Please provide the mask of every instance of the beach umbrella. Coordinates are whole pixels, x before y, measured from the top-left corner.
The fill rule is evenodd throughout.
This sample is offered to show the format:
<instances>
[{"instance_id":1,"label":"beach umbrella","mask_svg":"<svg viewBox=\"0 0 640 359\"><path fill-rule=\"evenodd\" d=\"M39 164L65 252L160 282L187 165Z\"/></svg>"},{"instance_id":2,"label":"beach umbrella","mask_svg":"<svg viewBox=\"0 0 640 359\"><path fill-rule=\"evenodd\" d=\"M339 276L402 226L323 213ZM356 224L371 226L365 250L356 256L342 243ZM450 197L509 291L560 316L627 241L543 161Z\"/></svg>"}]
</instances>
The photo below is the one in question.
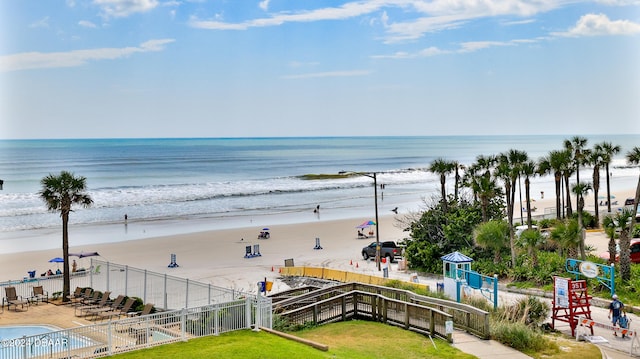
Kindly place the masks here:
<instances>
[{"instance_id":1,"label":"beach umbrella","mask_svg":"<svg viewBox=\"0 0 640 359\"><path fill-rule=\"evenodd\" d=\"M63 263L64 261L64 259L59 257L55 257L48 261L48 262L52 263L56 263L57 264L57 268L59 268L59 263Z\"/></svg>"},{"instance_id":2,"label":"beach umbrella","mask_svg":"<svg viewBox=\"0 0 640 359\"><path fill-rule=\"evenodd\" d=\"M268 228L263 228L264 231L268 231L270 229Z\"/></svg>"}]
</instances>

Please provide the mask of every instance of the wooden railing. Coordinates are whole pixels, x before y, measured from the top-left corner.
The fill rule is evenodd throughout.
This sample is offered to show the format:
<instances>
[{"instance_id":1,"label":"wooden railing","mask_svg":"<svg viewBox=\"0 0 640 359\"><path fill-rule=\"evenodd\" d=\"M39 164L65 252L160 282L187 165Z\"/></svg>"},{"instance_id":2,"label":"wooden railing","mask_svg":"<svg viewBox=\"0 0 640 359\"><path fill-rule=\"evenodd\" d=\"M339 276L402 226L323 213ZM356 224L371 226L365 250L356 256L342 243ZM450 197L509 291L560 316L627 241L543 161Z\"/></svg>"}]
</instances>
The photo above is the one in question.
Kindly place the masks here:
<instances>
[{"instance_id":1,"label":"wooden railing","mask_svg":"<svg viewBox=\"0 0 640 359\"><path fill-rule=\"evenodd\" d=\"M352 291L363 292L374 294L389 301L411 304L432 309L450 316L455 328L466 331L483 339L490 339L489 318L489 313L485 311L466 304L458 303L453 301L419 295L411 291L356 282L337 285L312 291L306 290L301 295L280 300L274 300L274 311L281 314L292 312L296 309L308 307ZM344 316L348 316L352 313L345 313ZM413 313L408 309L409 314ZM334 316L329 316L336 320Z\"/></svg>"},{"instance_id":2,"label":"wooden railing","mask_svg":"<svg viewBox=\"0 0 640 359\"><path fill-rule=\"evenodd\" d=\"M441 311L421 305L388 298L378 294L354 290L349 292L334 292L334 296L278 314L291 325L303 326L309 323L323 324L351 319L362 319L376 321L433 336L440 337L452 343L451 333L446 333L446 322L453 319L451 315Z\"/></svg>"}]
</instances>

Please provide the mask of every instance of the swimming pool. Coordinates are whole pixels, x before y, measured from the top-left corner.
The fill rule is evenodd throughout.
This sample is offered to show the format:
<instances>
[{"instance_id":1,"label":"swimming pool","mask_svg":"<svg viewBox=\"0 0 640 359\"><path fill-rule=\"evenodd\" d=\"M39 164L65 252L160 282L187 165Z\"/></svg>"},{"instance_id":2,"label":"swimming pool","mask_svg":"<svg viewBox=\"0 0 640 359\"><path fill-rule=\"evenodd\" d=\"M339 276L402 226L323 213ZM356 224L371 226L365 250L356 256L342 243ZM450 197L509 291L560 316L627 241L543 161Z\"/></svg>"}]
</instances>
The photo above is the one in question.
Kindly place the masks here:
<instances>
[{"instance_id":1,"label":"swimming pool","mask_svg":"<svg viewBox=\"0 0 640 359\"><path fill-rule=\"evenodd\" d=\"M15 326L0 326L0 358L23 358L27 356L56 353L62 351L72 348L75 349L84 347L90 345L90 341L84 338L69 335L68 331L53 326L45 325L17 325Z\"/></svg>"}]
</instances>

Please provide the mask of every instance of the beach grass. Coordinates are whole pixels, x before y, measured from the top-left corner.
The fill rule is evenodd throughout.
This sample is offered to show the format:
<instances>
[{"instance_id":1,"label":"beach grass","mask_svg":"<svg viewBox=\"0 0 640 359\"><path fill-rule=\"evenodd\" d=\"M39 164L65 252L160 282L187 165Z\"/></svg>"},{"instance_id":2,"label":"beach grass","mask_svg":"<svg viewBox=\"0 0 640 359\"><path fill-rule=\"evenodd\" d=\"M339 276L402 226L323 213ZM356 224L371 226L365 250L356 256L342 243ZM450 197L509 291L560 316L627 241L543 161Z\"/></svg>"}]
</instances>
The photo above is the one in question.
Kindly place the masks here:
<instances>
[{"instance_id":1,"label":"beach grass","mask_svg":"<svg viewBox=\"0 0 640 359\"><path fill-rule=\"evenodd\" d=\"M248 330L225 333L218 336L210 336L173 344L169 344L113 356L120 359L179 358L289 358L293 357L304 358L352 358L356 359L381 358L396 359L401 352L403 359L424 358L474 358L474 356L463 353L443 340L434 339L435 346L427 336L380 323L355 320L325 325L289 334L329 346L329 351L324 351L262 331L258 333Z\"/></svg>"}]
</instances>

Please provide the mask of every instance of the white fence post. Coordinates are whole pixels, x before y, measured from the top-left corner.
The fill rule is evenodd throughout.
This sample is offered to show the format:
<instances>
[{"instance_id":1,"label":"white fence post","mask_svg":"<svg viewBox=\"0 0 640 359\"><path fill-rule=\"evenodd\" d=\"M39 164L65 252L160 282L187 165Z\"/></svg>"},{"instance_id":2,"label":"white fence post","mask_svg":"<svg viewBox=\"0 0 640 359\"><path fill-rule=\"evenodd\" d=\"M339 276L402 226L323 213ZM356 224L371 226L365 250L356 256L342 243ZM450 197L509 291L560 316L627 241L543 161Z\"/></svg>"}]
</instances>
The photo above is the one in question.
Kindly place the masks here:
<instances>
[{"instance_id":1,"label":"white fence post","mask_svg":"<svg viewBox=\"0 0 640 359\"><path fill-rule=\"evenodd\" d=\"M185 298L185 302L184 307L188 307L189 293L189 280L187 277L186 282Z\"/></svg>"},{"instance_id":2,"label":"white fence post","mask_svg":"<svg viewBox=\"0 0 640 359\"><path fill-rule=\"evenodd\" d=\"M167 275L165 272L164 277L164 286L163 290L164 302L164 309L166 310L168 309L167 296Z\"/></svg>"},{"instance_id":3,"label":"white fence post","mask_svg":"<svg viewBox=\"0 0 640 359\"><path fill-rule=\"evenodd\" d=\"M147 300L147 271L145 268L144 272L144 276L143 285L144 287L143 292L143 300L146 304Z\"/></svg>"},{"instance_id":4,"label":"white fence post","mask_svg":"<svg viewBox=\"0 0 640 359\"><path fill-rule=\"evenodd\" d=\"M125 296L128 296L128 276L129 272L128 269L128 265L125 265Z\"/></svg>"}]
</instances>

